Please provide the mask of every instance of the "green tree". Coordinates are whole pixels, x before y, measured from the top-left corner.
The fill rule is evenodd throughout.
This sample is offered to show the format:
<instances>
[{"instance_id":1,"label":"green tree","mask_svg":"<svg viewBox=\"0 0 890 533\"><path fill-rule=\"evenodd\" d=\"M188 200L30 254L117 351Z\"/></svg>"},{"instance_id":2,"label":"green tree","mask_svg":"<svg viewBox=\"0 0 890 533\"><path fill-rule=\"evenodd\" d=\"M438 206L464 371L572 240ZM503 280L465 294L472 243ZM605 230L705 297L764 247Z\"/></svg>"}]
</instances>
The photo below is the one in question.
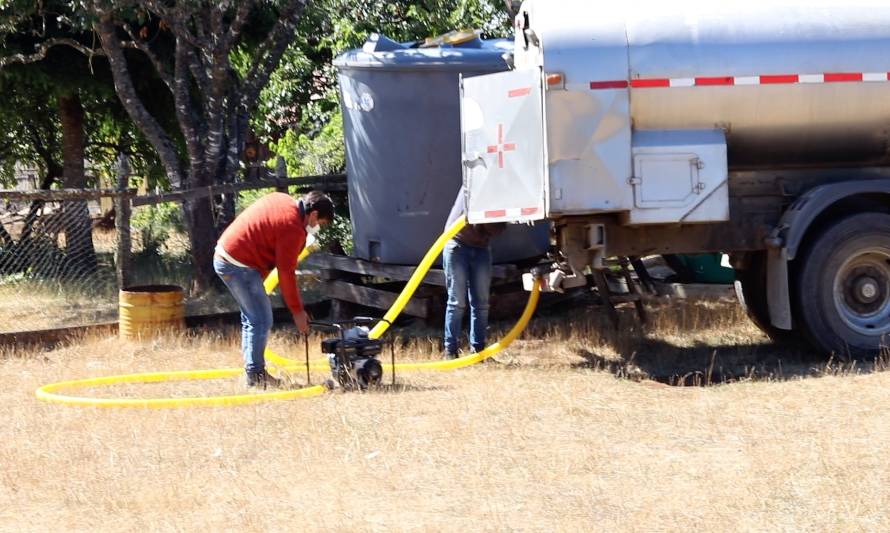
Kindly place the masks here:
<instances>
[{"instance_id":1,"label":"green tree","mask_svg":"<svg viewBox=\"0 0 890 533\"><path fill-rule=\"evenodd\" d=\"M481 30L483 38L504 37L510 35L512 16L503 0L399 0L384 2L377 0L316 0L308 6L294 40L282 59L281 67L273 74L260 102L261 111L254 120L253 128L268 140L276 140L290 130L314 138L339 110L336 75L331 61L345 50L361 46L371 33L381 33L397 41L418 41L457 29L470 28Z\"/></svg>"},{"instance_id":2,"label":"green tree","mask_svg":"<svg viewBox=\"0 0 890 533\"><path fill-rule=\"evenodd\" d=\"M259 97L292 39L308 0L58 0L51 8L45 5L41 12L45 20L63 21L71 31L89 30L96 36L101 50L76 39L49 38L39 42L27 56L37 55L56 45L69 45L90 55L101 54L107 59L118 97L130 118L155 150L168 178L174 187L191 188L232 180L238 172L249 120L257 108ZM213 244L217 238L219 214L212 199L204 197L185 201L183 205L195 274L195 288L201 290L209 287L215 278L212 269ZM163 94L140 92L140 66L146 63L152 67L152 77L162 81ZM170 124L163 113L153 112L151 104L164 97L169 98L175 112L175 122Z\"/></svg>"}]
</instances>

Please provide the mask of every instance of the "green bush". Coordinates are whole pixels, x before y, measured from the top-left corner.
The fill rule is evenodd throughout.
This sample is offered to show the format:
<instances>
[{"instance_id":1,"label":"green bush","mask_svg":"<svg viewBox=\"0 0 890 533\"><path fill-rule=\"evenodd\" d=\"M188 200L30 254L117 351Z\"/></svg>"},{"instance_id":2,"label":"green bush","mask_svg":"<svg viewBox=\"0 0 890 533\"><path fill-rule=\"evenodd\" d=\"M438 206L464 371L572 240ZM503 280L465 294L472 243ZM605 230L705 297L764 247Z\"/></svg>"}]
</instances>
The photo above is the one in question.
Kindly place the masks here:
<instances>
[{"instance_id":1,"label":"green bush","mask_svg":"<svg viewBox=\"0 0 890 533\"><path fill-rule=\"evenodd\" d=\"M284 158L289 176L320 175L344 172L345 166L345 151L342 116L340 112L336 111L328 122L315 137L289 130L279 141L271 144L272 151ZM273 160L270 164L275 165Z\"/></svg>"},{"instance_id":2,"label":"green bush","mask_svg":"<svg viewBox=\"0 0 890 533\"><path fill-rule=\"evenodd\" d=\"M143 253L153 255L161 255L161 249L169 235L174 232L185 233L185 227L181 208L178 202L169 202L135 209L131 218L131 226L134 230L139 232L143 245Z\"/></svg>"},{"instance_id":3,"label":"green bush","mask_svg":"<svg viewBox=\"0 0 890 533\"><path fill-rule=\"evenodd\" d=\"M320 231L318 237L320 246L324 249L329 249L335 242L339 242L344 251L347 255L351 255L353 250L353 242L351 222L348 216L337 215L334 222Z\"/></svg>"}]
</instances>

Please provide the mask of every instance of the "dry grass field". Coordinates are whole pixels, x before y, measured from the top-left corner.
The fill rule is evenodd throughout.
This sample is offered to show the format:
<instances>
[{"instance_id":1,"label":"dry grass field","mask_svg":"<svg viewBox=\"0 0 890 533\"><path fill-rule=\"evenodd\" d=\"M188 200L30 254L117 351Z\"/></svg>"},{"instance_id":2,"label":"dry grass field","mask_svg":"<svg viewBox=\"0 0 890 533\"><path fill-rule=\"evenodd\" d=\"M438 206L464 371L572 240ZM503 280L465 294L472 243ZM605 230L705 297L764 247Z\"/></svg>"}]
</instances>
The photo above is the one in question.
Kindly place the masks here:
<instances>
[{"instance_id":1,"label":"dry grass field","mask_svg":"<svg viewBox=\"0 0 890 533\"><path fill-rule=\"evenodd\" d=\"M887 408L890 376L881 365L836 364L769 345L732 304L694 303L658 309L647 333L632 327L610 334L595 310L556 312L537 319L523 339L497 358L499 362L447 373L407 373L397 376L400 386L369 393L331 393L318 398L241 407L168 410L78 409L36 401L33 389L53 381L132 372L239 366L236 331L210 332L137 344L110 338L91 338L46 352L7 352L0 357L0 531L73 531L888 531L890 522L890 412ZM225 394L240 390L235 380L191 383L119 386L84 392L98 396ZM420 338L398 347L403 357L426 359L438 352L435 342ZM272 344L283 355L301 356L300 346L285 329L275 333Z\"/></svg>"}]
</instances>

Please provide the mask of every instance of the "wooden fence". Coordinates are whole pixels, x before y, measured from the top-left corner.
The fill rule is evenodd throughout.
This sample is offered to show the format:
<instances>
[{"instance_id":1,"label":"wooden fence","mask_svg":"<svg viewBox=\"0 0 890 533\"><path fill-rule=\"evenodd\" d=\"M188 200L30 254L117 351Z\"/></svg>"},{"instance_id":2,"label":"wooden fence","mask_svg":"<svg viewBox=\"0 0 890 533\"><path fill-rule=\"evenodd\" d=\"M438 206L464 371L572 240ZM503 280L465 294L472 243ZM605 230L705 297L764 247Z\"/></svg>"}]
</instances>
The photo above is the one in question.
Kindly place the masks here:
<instances>
[{"instance_id":1,"label":"wooden fence","mask_svg":"<svg viewBox=\"0 0 890 533\"><path fill-rule=\"evenodd\" d=\"M0 190L0 201L11 201L28 202L39 201L54 202L99 200L103 198L112 198L115 209L115 226L117 233L116 270L118 287L125 287L129 285L132 248L130 229L132 211L134 207L147 206L170 202L178 202L245 191L272 188L282 192L287 192L288 188L294 186L302 190L320 190L326 192L346 192L346 175L342 174L293 177L278 176L266 179L234 183L227 183L163 193L139 195L137 190L127 187L130 175L128 166L122 165L118 177L118 189L66 189L27 191L11 190Z\"/></svg>"}]
</instances>

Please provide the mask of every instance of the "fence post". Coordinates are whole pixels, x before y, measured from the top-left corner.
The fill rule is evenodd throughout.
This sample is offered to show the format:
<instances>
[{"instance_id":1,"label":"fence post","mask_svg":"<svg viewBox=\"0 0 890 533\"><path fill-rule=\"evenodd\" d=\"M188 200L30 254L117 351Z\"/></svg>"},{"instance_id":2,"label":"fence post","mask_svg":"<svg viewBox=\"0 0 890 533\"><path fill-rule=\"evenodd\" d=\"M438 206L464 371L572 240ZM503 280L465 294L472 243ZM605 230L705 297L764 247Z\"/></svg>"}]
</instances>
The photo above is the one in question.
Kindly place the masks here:
<instances>
[{"instance_id":1,"label":"fence post","mask_svg":"<svg viewBox=\"0 0 890 533\"><path fill-rule=\"evenodd\" d=\"M131 234L130 229L131 209L131 200L129 195L125 194L128 188L128 183L131 172L131 168L127 156L122 154L117 160L117 192L125 193L115 197L115 225L117 236L116 265L117 282L120 291L131 285Z\"/></svg>"},{"instance_id":2,"label":"fence post","mask_svg":"<svg viewBox=\"0 0 890 533\"><path fill-rule=\"evenodd\" d=\"M281 180L287 179L287 168L285 160L282 156L278 156L276 162L276 169L275 171L276 179L279 183L279 185L275 187L277 192L281 192L288 193L288 188L286 184L281 184Z\"/></svg>"}]
</instances>

